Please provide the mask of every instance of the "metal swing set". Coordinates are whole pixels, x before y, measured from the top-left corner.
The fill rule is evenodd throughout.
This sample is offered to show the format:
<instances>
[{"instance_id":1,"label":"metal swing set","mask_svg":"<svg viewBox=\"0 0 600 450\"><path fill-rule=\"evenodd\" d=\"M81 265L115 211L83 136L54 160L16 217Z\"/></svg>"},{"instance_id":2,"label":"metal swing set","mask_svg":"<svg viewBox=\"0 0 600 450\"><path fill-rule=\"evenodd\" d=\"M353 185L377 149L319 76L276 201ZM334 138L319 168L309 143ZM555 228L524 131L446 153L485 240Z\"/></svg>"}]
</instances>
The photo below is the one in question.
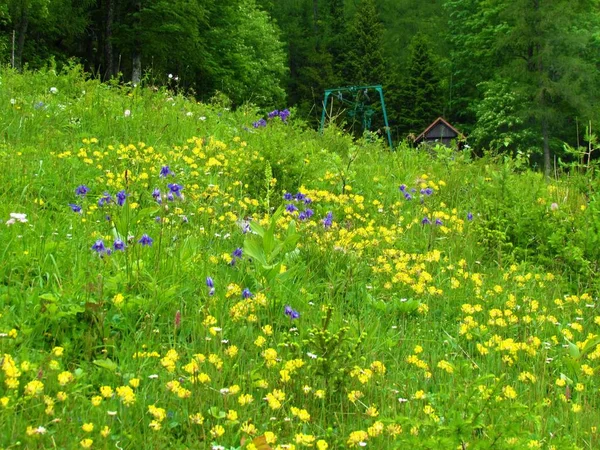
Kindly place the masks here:
<instances>
[{"instance_id":1,"label":"metal swing set","mask_svg":"<svg viewBox=\"0 0 600 450\"><path fill-rule=\"evenodd\" d=\"M389 147L393 150L392 142L383 93L383 89L381 85L372 85L368 86L356 86L328 89L325 90L322 115L320 125L320 131L323 132L326 116L327 107L329 99L337 98L339 101L348 106L346 115L353 120L361 123L363 131L370 130L373 116L375 114L375 110L370 102L369 91L374 90L379 94L379 98L381 105ZM350 98L344 97L344 93L350 93Z\"/></svg>"}]
</instances>

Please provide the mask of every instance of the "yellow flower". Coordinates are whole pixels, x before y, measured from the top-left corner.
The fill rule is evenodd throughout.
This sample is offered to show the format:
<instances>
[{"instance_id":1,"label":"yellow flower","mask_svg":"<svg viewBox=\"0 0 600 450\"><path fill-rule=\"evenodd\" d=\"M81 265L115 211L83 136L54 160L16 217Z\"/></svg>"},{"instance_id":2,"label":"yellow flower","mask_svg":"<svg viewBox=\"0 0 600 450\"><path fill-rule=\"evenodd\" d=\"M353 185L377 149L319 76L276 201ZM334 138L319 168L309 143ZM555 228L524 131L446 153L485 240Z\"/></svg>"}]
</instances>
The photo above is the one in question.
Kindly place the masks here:
<instances>
[{"instance_id":1,"label":"yellow flower","mask_svg":"<svg viewBox=\"0 0 600 450\"><path fill-rule=\"evenodd\" d=\"M129 385L134 388L138 388L140 383L140 379L138 378L133 378L129 380Z\"/></svg>"},{"instance_id":2,"label":"yellow flower","mask_svg":"<svg viewBox=\"0 0 600 450\"><path fill-rule=\"evenodd\" d=\"M87 438L80 441L80 444L82 448L91 448L92 444L93 444L93 440L88 438Z\"/></svg>"},{"instance_id":3,"label":"yellow flower","mask_svg":"<svg viewBox=\"0 0 600 450\"><path fill-rule=\"evenodd\" d=\"M156 407L155 405L149 405L148 408L148 412L153 416L156 421L161 422L166 418L166 413L165 409Z\"/></svg>"},{"instance_id":4,"label":"yellow flower","mask_svg":"<svg viewBox=\"0 0 600 450\"><path fill-rule=\"evenodd\" d=\"M92 432L94 428L94 424L92 423L84 423L81 428L85 432Z\"/></svg>"},{"instance_id":5,"label":"yellow flower","mask_svg":"<svg viewBox=\"0 0 600 450\"><path fill-rule=\"evenodd\" d=\"M275 444L277 440L277 436L272 432L270 431L266 431L264 434L265 440L267 444Z\"/></svg>"},{"instance_id":6,"label":"yellow flower","mask_svg":"<svg viewBox=\"0 0 600 450\"><path fill-rule=\"evenodd\" d=\"M220 425L215 425L215 426L211 428L210 432L213 438L217 438L222 436L225 432L225 429Z\"/></svg>"},{"instance_id":7,"label":"yellow flower","mask_svg":"<svg viewBox=\"0 0 600 450\"><path fill-rule=\"evenodd\" d=\"M124 298L123 294L119 293L118 293L113 297L112 301L115 306L118 307L122 306L122 305L124 302Z\"/></svg>"},{"instance_id":8,"label":"yellow flower","mask_svg":"<svg viewBox=\"0 0 600 450\"><path fill-rule=\"evenodd\" d=\"M103 437L107 438L110 433L111 430L110 429L108 426L104 426L101 431L100 433Z\"/></svg>"},{"instance_id":9,"label":"yellow flower","mask_svg":"<svg viewBox=\"0 0 600 450\"><path fill-rule=\"evenodd\" d=\"M328 446L327 442L323 440L318 440L316 444L317 446L317 450L327 450L329 446Z\"/></svg>"},{"instance_id":10,"label":"yellow flower","mask_svg":"<svg viewBox=\"0 0 600 450\"><path fill-rule=\"evenodd\" d=\"M236 356L238 352L238 347L234 345L230 345L225 351L225 353L228 357L232 358Z\"/></svg>"},{"instance_id":11,"label":"yellow flower","mask_svg":"<svg viewBox=\"0 0 600 450\"><path fill-rule=\"evenodd\" d=\"M374 405L370 405L372 406L368 407L366 411L365 410L366 415L370 416L371 417L377 417L379 414L379 412L376 406Z\"/></svg>"},{"instance_id":12,"label":"yellow flower","mask_svg":"<svg viewBox=\"0 0 600 450\"><path fill-rule=\"evenodd\" d=\"M243 394L238 397L238 403L242 406L244 406L254 401L252 394Z\"/></svg>"},{"instance_id":13,"label":"yellow flower","mask_svg":"<svg viewBox=\"0 0 600 450\"><path fill-rule=\"evenodd\" d=\"M189 417L190 421L194 424L201 425L204 423L204 418L202 414L200 413L195 413L197 414L189 415Z\"/></svg>"},{"instance_id":14,"label":"yellow flower","mask_svg":"<svg viewBox=\"0 0 600 450\"><path fill-rule=\"evenodd\" d=\"M290 381L290 379L291 379L289 370L285 370L285 369L280 371L281 382L286 383Z\"/></svg>"},{"instance_id":15,"label":"yellow flower","mask_svg":"<svg viewBox=\"0 0 600 450\"><path fill-rule=\"evenodd\" d=\"M10 398L5 396L0 398L0 404L2 407L6 407L8 404L10 399L8 399Z\"/></svg>"},{"instance_id":16,"label":"yellow flower","mask_svg":"<svg viewBox=\"0 0 600 450\"><path fill-rule=\"evenodd\" d=\"M62 402L66 400L68 396L65 392L61 391L59 391L56 395L56 397L57 401Z\"/></svg>"},{"instance_id":17,"label":"yellow flower","mask_svg":"<svg viewBox=\"0 0 600 450\"><path fill-rule=\"evenodd\" d=\"M354 431L350 433L347 443L349 447L356 447L357 445L364 446L363 443L365 443L368 439L368 433L362 430L357 430L359 431Z\"/></svg>"},{"instance_id":18,"label":"yellow flower","mask_svg":"<svg viewBox=\"0 0 600 450\"><path fill-rule=\"evenodd\" d=\"M517 398L517 393L513 387L509 386L506 386L502 388L503 395L508 399L513 399Z\"/></svg>"},{"instance_id":19,"label":"yellow flower","mask_svg":"<svg viewBox=\"0 0 600 450\"><path fill-rule=\"evenodd\" d=\"M103 399L102 398L101 396L93 396L91 399L91 401L92 405L96 407L100 405L101 404Z\"/></svg>"},{"instance_id":20,"label":"yellow flower","mask_svg":"<svg viewBox=\"0 0 600 450\"><path fill-rule=\"evenodd\" d=\"M27 396L37 396L41 394L42 394L44 387L43 383L38 380L31 380L25 387L24 394Z\"/></svg>"},{"instance_id":21,"label":"yellow flower","mask_svg":"<svg viewBox=\"0 0 600 450\"><path fill-rule=\"evenodd\" d=\"M258 430L254 424L248 422L244 422L241 427L241 431L251 436L257 434Z\"/></svg>"},{"instance_id":22,"label":"yellow flower","mask_svg":"<svg viewBox=\"0 0 600 450\"><path fill-rule=\"evenodd\" d=\"M311 435L307 435L302 433L299 433L295 435L295 441L297 444L309 447L312 447L316 439L315 436Z\"/></svg>"},{"instance_id":23,"label":"yellow flower","mask_svg":"<svg viewBox=\"0 0 600 450\"><path fill-rule=\"evenodd\" d=\"M228 421L234 421L238 420L238 413L234 410L229 410L226 417Z\"/></svg>"},{"instance_id":24,"label":"yellow flower","mask_svg":"<svg viewBox=\"0 0 600 450\"><path fill-rule=\"evenodd\" d=\"M57 357L61 357L62 356L64 352L64 348L62 347L54 347L52 350L52 354Z\"/></svg>"},{"instance_id":25,"label":"yellow flower","mask_svg":"<svg viewBox=\"0 0 600 450\"><path fill-rule=\"evenodd\" d=\"M117 387L116 392L126 406L128 406L134 403L136 399L135 395L131 387L127 386L119 386L121 387Z\"/></svg>"},{"instance_id":26,"label":"yellow flower","mask_svg":"<svg viewBox=\"0 0 600 450\"><path fill-rule=\"evenodd\" d=\"M113 389L109 386L103 386L100 388L100 392L102 396L102 397L107 398L112 397L113 393Z\"/></svg>"},{"instance_id":27,"label":"yellow flower","mask_svg":"<svg viewBox=\"0 0 600 450\"><path fill-rule=\"evenodd\" d=\"M64 386L70 382L73 381L74 377L73 374L67 371L63 371L65 372L61 372L58 376L58 381L61 386Z\"/></svg>"}]
</instances>

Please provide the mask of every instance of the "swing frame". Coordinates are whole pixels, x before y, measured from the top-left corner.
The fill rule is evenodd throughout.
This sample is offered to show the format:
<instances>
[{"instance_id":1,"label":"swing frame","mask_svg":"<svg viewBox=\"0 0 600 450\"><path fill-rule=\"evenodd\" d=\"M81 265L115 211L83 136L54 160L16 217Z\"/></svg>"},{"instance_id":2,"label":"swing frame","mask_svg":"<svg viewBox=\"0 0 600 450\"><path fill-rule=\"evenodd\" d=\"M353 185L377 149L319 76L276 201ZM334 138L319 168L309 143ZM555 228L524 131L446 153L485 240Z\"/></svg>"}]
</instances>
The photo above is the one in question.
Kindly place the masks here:
<instances>
[{"instance_id":1,"label":"swing frame","mask_svg":"<svg viewBox=\"0 0 600 450\"><path fill-rule=\"evenodd\" d=\"M326 89L324 92L324 97L322 115L320 125L320 132L322 133L325 125L326 111L329 98L332 94L336 93L341 94L345 92L349 92L355 94L361 91L365 91L365 93L372 89L378 92L382 108L386 133L387 134L388 142L390 149L394 150L392 142L390 130L384 98L382 85L371 85L369 86L354 86ZM363 127L366 128L366 124L363 118Z\"/></svg>"}]
</instances>

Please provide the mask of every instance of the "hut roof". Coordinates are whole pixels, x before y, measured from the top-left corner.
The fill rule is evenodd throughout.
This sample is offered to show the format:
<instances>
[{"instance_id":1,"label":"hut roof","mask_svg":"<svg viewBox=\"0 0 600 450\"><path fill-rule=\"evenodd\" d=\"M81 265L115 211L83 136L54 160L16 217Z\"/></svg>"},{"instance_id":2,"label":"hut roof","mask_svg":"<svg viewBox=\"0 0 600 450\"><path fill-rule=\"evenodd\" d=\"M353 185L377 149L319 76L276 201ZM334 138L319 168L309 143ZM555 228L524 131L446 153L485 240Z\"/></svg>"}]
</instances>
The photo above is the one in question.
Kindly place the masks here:
<instances>
[{"instance_id":1,"label":"hut roof","mask_svg":"<svg viewBox=\"0 0 600 450\"><path fill-rule=\"evenodd\" d=\"M416 137L414 142L418 143L423 140L426 140L428 133L433 130L436 126L440 124L444 127L450 130L454 136L444 136L442 137L451 138L463 139L466 137L462 133L455 128L442 117L439 117L431 123L421 134ZM435 138L440 138L443 136L435 136Z\"/></svg>"}]
</instances>

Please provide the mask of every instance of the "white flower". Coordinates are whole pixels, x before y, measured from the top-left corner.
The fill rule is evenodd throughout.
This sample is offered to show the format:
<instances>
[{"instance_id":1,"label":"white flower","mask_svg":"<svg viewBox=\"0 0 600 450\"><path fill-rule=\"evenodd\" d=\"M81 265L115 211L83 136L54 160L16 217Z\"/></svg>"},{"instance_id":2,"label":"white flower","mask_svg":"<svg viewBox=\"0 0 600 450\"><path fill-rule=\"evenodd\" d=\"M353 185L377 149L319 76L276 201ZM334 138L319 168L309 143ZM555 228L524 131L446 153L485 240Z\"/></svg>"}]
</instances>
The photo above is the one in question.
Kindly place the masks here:
<instances>
[{"instance_id":1,"label":"white flower","mask_svg":"<svg viewBox=\"0 0 600 450\"><path fill-rule=\"evenodd\" d=\"M309 352L307 352L307 356L312 359L316 359L317 357L317 355L313 353Z\"/></svg>"},{"instance_id":2,"label":"white flower","mask_svg":"<svg viewBox=\"0 0 600 450\"><path fill-rule=\"evenodd\" d=\"M127 108L124 112L124 116L126 117L130 117L131 115L131 111L128 109Z\"/></svg>"},{"instance_id":3,"label":"white flower","mask_svg":"<svg viewBox=\"0 0 600 450\"><path fill-rule=\"evenodd\" d=\"M205 121L206 119L206 117L204 116L202 116L198 118L202 121Z\"/></svg>"},{"instance_id":4,"label":"white flower","mask_svg":"<svg viewBox=\"0 0 600 450\"><path fill-rule=\"evenodd\" d=\"M36 434L45 434L47 430L46 429L45 427L41 426L39 426L34 430Z\"/></svg>"},{"instance_id":5,"label":"white flower","mask_svg":"<svg viewBox=\"0 0 600 450\"><path fill-rule=\"evenodd\" d=\"M10 213L10 217L11 217L6 223L7 227L17 222L25 223L29 221L26 217L26 214L22 213Z\"/></svg>"},{"instance_id":6,"label":"white flower","mask_svg":"<svg viewBox=\"0 0 600 450\"><path fill-rule=\"evenodd\" d=\"M188 112L187 111L186 116L191 117L193 116L193 113L192 112Z\"/></svg>"},{"instance_id":7,"label":"white flower","mask_svg":"<svg viewBox=\"0 0 600 450\"><path fill-rule=\"evenodd\" d=\"M56 87L52 87L49 89L50 93L55 94L59 93L58 92L58 89Z\"/></svg>"},{"instance_id":8,"label":"white flower","mask_svg":"<svg viewBox=\"0 0 600 450\"><path fill-rule=\"evenodd\" d=\"M17 99L11 98L10 101L11 104L14 105L15 105L17 101L15 100Z\"/></svg>"}]
</instances>

